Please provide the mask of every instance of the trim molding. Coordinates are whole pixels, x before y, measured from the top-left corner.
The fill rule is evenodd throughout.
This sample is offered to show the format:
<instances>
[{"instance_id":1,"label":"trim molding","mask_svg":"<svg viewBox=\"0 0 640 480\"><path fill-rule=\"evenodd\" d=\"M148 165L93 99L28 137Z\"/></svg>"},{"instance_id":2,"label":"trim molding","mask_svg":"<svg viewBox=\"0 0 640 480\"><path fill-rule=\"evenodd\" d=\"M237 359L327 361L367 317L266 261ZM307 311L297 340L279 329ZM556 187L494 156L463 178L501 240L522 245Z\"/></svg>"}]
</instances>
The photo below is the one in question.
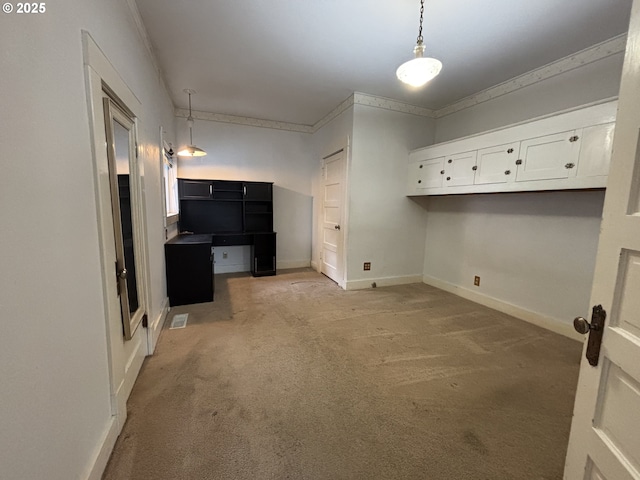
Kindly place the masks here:
<instances>
[{"instance_id":1,"label":"trim molding","mask_svg":"<svg viewBox=\"0 0 640 480\"><path fill-rule=\"evenodd\" d=\"M159 337L161 333L169 311L169 298L165 296L160 313L152 323L150 323L147 329L147 355L149 356L153 354L157 345Z\"/></svg>"},{"instance_id":2,"label":"trim molding","mask_svg":"<svg viewBox=\"0 0 640 480\"><path fill-rule=\"evenodd\" d=\"M192 111L192 118L199 120L204 120L225 123L237 124L241 125L289 131L305 133L313 133L313 126L262 119L232 115L199 111ZM178 108L174 110L176 116L182 118L188 118L189 113L187 109L180 109Z\"/></svg>"},{"instance_id":3,"label":"trim molding","mask_svg":"<svg viewBox=\"0 0 640 480\"><path fill-rule=\"evenodd\" d=\"M276 266L278 270L294 269L301 268L310 268L311 264L310 258L305 260L293 260L277 261Z\"/></svg>"},{"instance_id":4,"label":"trim molding","mask_svg":"<svg viewBox=\"0 0 640 480\"><path fill-rule=\"evenodd\" d=\"M149 55L150 60L157 74L157 76L160 81L161 85L165 92L170 108L173 108L173 104L169 90L162 71L159 65L151 42L147 31L143 21L138 7L135 0L126 0L127 5L132 15L138 33Z\"/></svg>"},{"instance_id":5,"label":"trim molding","mask_svg":"<svg viewBox=\"0 0 640 480\"><path fill-rule=\"evenodd\" d=\"M312 128L314 130L310 133L314 133L353 105L355 100L355 94L352 94L331 111L324 117L314 124Z\"/></svg>"},{"instance_id":6,"label":"trim molding","mask_svg":"<svg viewBox=\"0 0 640 480\"><path fill-rule=\"evenodd\" d=\"M118 423L115 416L111 416L108 422L100 442L96 450L87 472L82 478L89 480L100 480L102 477L116 442L118 435Z\"/></svg>"},{"instance_id":7,"label":"trim molding","mask_svg":"<svg viewBox=\"0 0 640 480\"><path fill-rule=\"evenodd\" d=\"M626 47L626 33L610 39L526 73L467 97L437 110L434 118L440 118L523 88L602 59L624 52Z\"/></svg>"},{"instance_id":8,"label":"trim molding","mask_svg":"<svg viewBox=\"0 0 640 480\"><path fill-rule=\"evenodd\" d=\"M423 279L422 275L406 275L402 276L397 276L383 277L346 281L344 288L346 290L355 290L373 288L371 283L375 282L377 287L382 287L418 283L422 283Z\"/></svg>"},{"instance_id":9,"label":"trim molding","mask_svg":"<svg viewBox=\"0 0 640 480\"><path fill-rule=\"evenodd\" d=\"M570 324L564 323L556 319L531 311L496 298L481 294L436 278L424 274L423 282L432 286L501 312L537 326L580 342L584 342L584 336L577 333Z\"/></svg>"},{"instance_id":10,"label":"trim molding","mask_svg":"<svg viewBox=\"0 0 640 480\"><path fill-rule=\"evenodd\" d=\"M437 119L474 106L583 66L625 51L627 35L623 34L560 59L450 104L436 110L410 104L392 99L359 92L355 92L313 125L307 125L217 113L193 111L192 115L195 119L305 133L314 133L353 105L361 105L430 118ZM147 47L150 52L157 70L162 78L144 27L140 25L139 30ZM175 116L183 118L188 118L188 109L175 109ZM139 11L135 16L137 24L139 20ZM129 4L135 0L127 0Z\"/></svg>"},{"instance_id":11,"label":"trim molding","mask_svg":"<svg viewBox=\"0 0 640 480\"><path fill-rule=\"evenodd\" d=\"M376 96L358 92L354 92L354 104L368 106L404 113L431 118L435 118L437 112L431 109L406 103L388 98Z\"/></svg>"}]
</instances>

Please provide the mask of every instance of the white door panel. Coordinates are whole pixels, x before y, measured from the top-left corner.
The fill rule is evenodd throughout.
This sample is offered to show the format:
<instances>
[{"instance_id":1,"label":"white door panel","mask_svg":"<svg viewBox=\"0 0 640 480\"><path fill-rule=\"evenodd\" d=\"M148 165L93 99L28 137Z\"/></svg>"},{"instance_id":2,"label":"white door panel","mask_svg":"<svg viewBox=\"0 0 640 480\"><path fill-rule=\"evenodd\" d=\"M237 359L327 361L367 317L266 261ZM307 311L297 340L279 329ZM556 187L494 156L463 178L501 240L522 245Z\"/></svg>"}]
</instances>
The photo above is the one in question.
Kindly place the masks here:
<instances>
[{"instance_id":1,"label":"white door panel","mask_svg":"<svg viewBox=\"0 0 640 480\"><path fill-rule=\"evenodd\" d=\"M344 216L344 195L346 180L346 159L345 150L341 151L325 159L323 166L323 175L322 186L323 190L322 225L321 272L339 284L343 282L343 242L344 236L342 224Z\"/></svg>"},{"instance_id":2,"label":"white door panel","mask_svg":"<svg viewBox=\"0 0 640 480\"><path fill-rule=\"evenodd\" d=\"M582 177L603 176L608 175L612 150L613 139L615 124L611 123L584 128L583 130L580 148L579 163L577 173L577 177Z\"/></svg>"},{"instance_id":3,"label":"white door panel","mask_svg":"<svg viewBox=\"0 0 640 480\"><path fill-rule=\"evenodd\" d=\"M475 174L474 184L508 183L514 181L517 166L515 162L517 161L519 152L520 145L519 141L514 143L486 148L479 150L477 160L477 168ZM512 173L506 174L507 170Z\"/></svg>"},{"instance_id":4,"label":"white door panel","mask_svg":"<svg viewBox=\"0 0 640 480\"><path fill-rule=\"evenodd\" d=\"M637 67L640 62L640 0L634 0L622 77L613 151L604 208L591 298L592 304L600 304L607 313L599 355L588 362L582 359L564 475L566 480L597 479L622 480L640 480L640 218L638 211L638 197L640 190L640 108L640 71ZM585 342L585 355L595 351ZM596 338L597 331L589 330L589 338Z\"/></svg>"},{"instance_id":5,"label":"white door panel","mask_svg":"<svg viewBox=\"0 0 640 480\"><path fill-rule=\"evenodd\" d=\"M444 171L445 169L444 177L445 176L444 186L454 186L473 185L475 173L474 168L476 165L477 151L472 151L449 156L446 161Z\"/></svg>"},{"instance_id":6,"label":"white door panel","mask_svg":"<svg viewBox=\"0 0 640 480\"><path fill-rule=\"evenodd\" d=\"M575 175L579 153L580 137L574 130L565 132L531 139L521 142L520 157L522 161L517 170L516 181L530 181L567 178Z\"/></svg>"}]
</instances>

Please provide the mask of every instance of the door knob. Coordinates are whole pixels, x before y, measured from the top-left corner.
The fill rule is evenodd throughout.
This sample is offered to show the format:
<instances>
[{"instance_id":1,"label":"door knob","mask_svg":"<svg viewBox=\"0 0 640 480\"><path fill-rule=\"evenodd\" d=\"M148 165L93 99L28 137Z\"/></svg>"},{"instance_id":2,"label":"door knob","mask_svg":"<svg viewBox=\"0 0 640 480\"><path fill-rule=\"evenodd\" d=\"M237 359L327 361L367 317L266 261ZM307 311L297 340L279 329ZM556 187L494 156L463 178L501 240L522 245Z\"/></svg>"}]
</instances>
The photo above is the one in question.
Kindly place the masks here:
<instances>
[{"instance_id":1,"label":"door knob","mask_svg":"<svg viewBox=\"0 0 640 480\"><path fill-rule=\"evenodd\" d=\"M583 334L587 334L591 329L591 324L583 317L580 316L575 318L573 322L574 328L578 333Z\"/></svg>"},{"instance_id":2,"label":"door knob","mask_svg":"<svg viewBox=\"0 0 640 480\"><path fill-rule=\"evenodd\" d=\"M337 230L340 230L341 229L340 225L336 225L333 227Z\"/></svg>"},{"instance_id":3,"label":"door knob","mask_svg":"<svg viewBox=\"0 0 640 480\"><path fill-rule=\"evenodd\" d=\"M576 317L573 322L575 330L580 333L583 334L589 333L588 343L585 355L590 365L594 366L598 365L600 350L605 323L606 317L606 312L601 305L595 305L592 310L591 324L583 317Z\"/></svg>"},{"instance_id":4,"label":"door knob","mask_svg":"<svg viewBox=\"0 0 640 480\"><path fill-rule=\"evenodd\" d=\"M118 278L123 279L123 280L127 279L128 272L126 268L120 269L117 273Z\"/></svg>"}]
</instances>

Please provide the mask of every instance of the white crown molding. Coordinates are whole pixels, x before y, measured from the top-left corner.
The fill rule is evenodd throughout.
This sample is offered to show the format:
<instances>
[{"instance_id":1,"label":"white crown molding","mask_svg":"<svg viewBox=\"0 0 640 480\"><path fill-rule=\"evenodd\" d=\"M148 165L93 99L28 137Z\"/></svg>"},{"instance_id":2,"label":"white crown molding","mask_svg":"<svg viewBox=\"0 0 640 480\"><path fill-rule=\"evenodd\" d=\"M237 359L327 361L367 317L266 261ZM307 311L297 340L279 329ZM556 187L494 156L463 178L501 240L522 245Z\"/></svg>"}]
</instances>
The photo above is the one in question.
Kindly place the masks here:
<instances>
[{"instance_id":1,"label":"white crown molding","mask_svg":"<svg viewBox=\"0 0 640 480\"><path fill-rule=\"evenodd\" d=\"M157 61L157 58L139 10L135 0L126 0L126 3L132 15L138 33L146 49L161 85L167 96L168 103L170 108L174 108L170 93L166 83L164 75Z\"/></svg>"},{"instance_id":2,"label":"white crown molding","mask_svg":"<svg viewBox=\"0 0 640 480\"><path fill-rule=\"evenodd\" d=\"M618 36L558 60L475 94L460 100L435 111L435 118L440 118L523 88L572 70L596 61L624 52L626 45L626 33Z\"/></svg>"},{"instance_id":3,"label":"white crown molding","mask_svg":"<svg viewBox=\"0 0 640 480\"><path fill-rule=\"evenodd\" d=\"M432 118L434 118L436 112L434 110L419 106L414 105L384 97L380 97L358 92L354 92L354 104L369 106L393 111Z\"/></svg>"},{"instance_id":4,"label":"white crown molding","mask_svg":"<svg viewBox=\"0 0 640 480\"><path fill-rule=\"evenodd\" d=\"M355 94L352 94L331 111L324 117L313 125L313 129L312 133L314 133L332 120L352 106L353 106Z\"/></svg>"},{"instance_id":5,"label":"white crown molding","mask_svg":"<svg viewBox=\"0 0 640 480\"><path fill-rule=\"evenodd\" d=\"M224 114L199 111L192 111L192 116L194 119L226 123L265 128L305 133L313 133L313 126L262 119ZM186 118L189 116L189 111L185 109L175 109L175 114L177 117Z\"/></svg>"},{"instance_id":6,"label":"white crown molding","mask_svg":"<svg viewBox=\"0 0 640 480\"><path fill-rule=\"evenodd\" d=\"M410 104L388 98L355 92L313 125L306 125L231 115L197 111L191 113L195 119L305 133L314 133L353 105L360 105L437 119L515 91L599 60L624 52L626 45L626 33L618 36L519 76L436 110ZM138 13L136 19L136 23L140 22L139 30L145 41L157 70L159 71L152 49ZM188 111L184 109L174 109L177 117L188 118ZM130 4L135 5L134 0L126 0Z\"/></svg>"}]
</instances>

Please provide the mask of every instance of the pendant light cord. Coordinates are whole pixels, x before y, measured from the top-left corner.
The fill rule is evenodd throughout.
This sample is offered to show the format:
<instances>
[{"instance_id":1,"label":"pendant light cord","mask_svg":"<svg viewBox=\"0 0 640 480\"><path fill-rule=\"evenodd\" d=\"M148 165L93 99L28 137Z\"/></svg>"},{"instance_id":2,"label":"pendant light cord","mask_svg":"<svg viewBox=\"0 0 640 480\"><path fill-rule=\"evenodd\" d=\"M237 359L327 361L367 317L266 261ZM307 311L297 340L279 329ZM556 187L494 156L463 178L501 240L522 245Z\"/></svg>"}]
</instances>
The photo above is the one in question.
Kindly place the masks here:
<instances>
[{"instance_id":1,"label":"pendant light cord","mask_svg":"<svg viewBox=\"0 0 640 480\"><path fill-rule=\"evenodd\" d=\"M190 138L190 145L193 145L192 132L193 119L192 114L191 98L191 94L189 91L188 95L189 101L189 115L188 120L190 123L189 122Z\"/></svg>"},{"instance_id":2,"label":"pendant light cord","mask_svg":"<svg viewBox=\"0 0 640 480\"><path fill-rule=\"evenodd\" d=\"M417 39L417 45L422 45L423 43L423 37L422 33L423 27L423 22L424 4L424 0L421 0L420 16L419 31Z\"/></svg>"}]
</instances>

